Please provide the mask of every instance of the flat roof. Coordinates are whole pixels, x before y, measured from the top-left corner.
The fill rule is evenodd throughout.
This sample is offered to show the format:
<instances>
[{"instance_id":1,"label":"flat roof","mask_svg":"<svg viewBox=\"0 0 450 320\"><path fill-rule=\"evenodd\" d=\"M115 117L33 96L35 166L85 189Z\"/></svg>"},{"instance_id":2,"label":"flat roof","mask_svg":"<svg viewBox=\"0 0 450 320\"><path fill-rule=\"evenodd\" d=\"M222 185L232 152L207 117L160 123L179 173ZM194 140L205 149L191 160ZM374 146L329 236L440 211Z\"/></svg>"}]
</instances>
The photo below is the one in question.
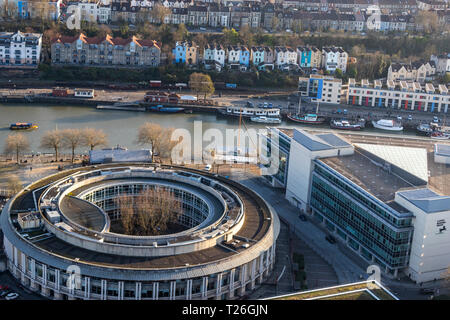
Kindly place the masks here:
<instances>
[{"instance_id":1,"label":"flat roof","mask_svg":"<svg viewBox=\"0 0 450 320\"><path fill-rule=\"evenodd\" d=\"M450 157L450 145L444 144L435 144L435 154L440 156L449 157Z\"/></svg>"},{"instance_id":2,"label":"flat roof","mask_svg":"<svg viewBox=\"0 0 450 320\"><path fill-rule=\"evenodd\" d=\"M420 188L422 189L407 190L399 192L398 194L426 213L433 213L446 211L450 211L450 196L446 196L440 195L428 188Z\"/></svg>"},{"instance_id":3,"label":"flat roof","mask_svg":"<svg viewBox=\"0 0 450 320\"><path fill-rule=\"evenodd\" d=\"M395 192L401 189L413 187L413 185L400 178L395 175L388 172L381 167L376 165L372 160L362 154L356 149L353 155L340 156L317 159L347 178L360 187L385 203L389 205L395 197Z\"/></svg>"},{"instance_id":4,"label":"flat roof","mask_svg":"<svg viewBox=\"0 0 450 320\"><path fill-rule=\"evenodd\" d=\"M391 146L370 144L360 143L356 143L355 145L398 167L423 180L423 181L428 181L427 151L425 148L417 148L398 146Z\"/></svg>"},{"instance_id":5,"label":"flat roof","mask_svg":"<svg viewBox=\"0 0 450 320\"><path fill-rule=\"evenodd\" d=\"M265 299L263 300L400 300L383 286L374 281L363 281L365 282L360 282L317 289L277 296Z\"/></svg>"},{"instance_id":6,"label":"flat roof","mask_svg":"<svg viewBox=\"0 0 450 320\"><path fill-rule=\"evenodd\" d=\"M312 151L316 151L327 150L342 147L349 147L352 145L335 134L331 133L325 133L315 134L309 133L303 130L295 129L293 133L293 139L300 144L306 148Z\"/></svg>"}]
</instances>

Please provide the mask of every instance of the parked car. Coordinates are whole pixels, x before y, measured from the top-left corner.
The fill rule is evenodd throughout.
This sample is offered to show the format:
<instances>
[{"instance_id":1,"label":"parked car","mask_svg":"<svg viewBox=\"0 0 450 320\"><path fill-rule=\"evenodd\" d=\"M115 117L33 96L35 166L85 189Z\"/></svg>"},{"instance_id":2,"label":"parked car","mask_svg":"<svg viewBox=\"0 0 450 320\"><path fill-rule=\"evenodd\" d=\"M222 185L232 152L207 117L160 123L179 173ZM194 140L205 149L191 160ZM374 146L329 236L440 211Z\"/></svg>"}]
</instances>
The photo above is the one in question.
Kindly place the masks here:
<instances>
[{"instance_id":1,"label":"parked car","mask_svg":"<svg viewBox=\"0 0 450 320\"><path fill-rule=\"evenodd\" d=\"M410 122L413 118L412 117L412 115L408 115L408 119Z\"/></svg>"},{"instance_id":2,"label":"parked car","mask_svg":"<svg viewBox=\"0 0 450 320\"><path fill-rule=\"evenodd\" d=\"M305 221L307 221L307 219L305 215L304 214L300 214L299 216L300 220Z\"/></svg>"},{"instance_id":3,"label":"parked car","mask_svg":"<svg viewBox=\"0 0 450 320\"><path fill-rule=\"evenodd\" d=\"M212 168L211 164L207 164L204 169L206 171L211 171Z\"/></svg>"},{"instance_id":4,"label":"parked car","mask_svg":"<svg viewBox=\"0 0 450 320\"><path fill-rule=\"evenodd\" d=\"M426 295L430 294L434 294L434 289L430 288L421 288L420 291L420 293Z\"/></svg>"},{"instance_id":5,"label":"parked car","mask_svg":"<svg viewBox=\"0 0 450 320\"><path fill-rule=\"evenodd\" d=\"M17 293L11 292L13 293L9 293L5 298L7 300L13 300L18 298L19 296L19 294Z\"/></svg>"},{"instance_id":6,"label":"parked car","mask_svg":"<svg viewBox=\"0 0 450 320\"><path fill-rule=\"evenodd\" d=\"M440 122L439 121L438 117L436 116L433 117L433 122L436 123Z\"/></svg>"},{"instance_id":7,"label":"parked car","mask_svg":"<svg viewBox=\"0 0 450 320\"><path fill-rule=\"evenodd\" d=\"M8 289L9 290L2 290L0 293L0 297L4 298L6 296L10 293L12 292L12 291Z\"/></svg>"},{"instance_id":8,"label":"parked car","mask_svg":"<svg viewBox=\"0 0 450 320\"><path fill-rule=\"evenodd\" d=\"M336 243L336 239L332 236L331 235L327 235L325 239L332 244L335 244Z\"/></svg>"},{"instance_id":9,"label":"parked car","mask_svg":"<svg viewBox=\"0 0 450 320\"><path fill-rule=\"evenodd\" d=\"M397 116L397 120L400 121L402 120L402 117L401 116Z\"/></svg>"}]
</instances>

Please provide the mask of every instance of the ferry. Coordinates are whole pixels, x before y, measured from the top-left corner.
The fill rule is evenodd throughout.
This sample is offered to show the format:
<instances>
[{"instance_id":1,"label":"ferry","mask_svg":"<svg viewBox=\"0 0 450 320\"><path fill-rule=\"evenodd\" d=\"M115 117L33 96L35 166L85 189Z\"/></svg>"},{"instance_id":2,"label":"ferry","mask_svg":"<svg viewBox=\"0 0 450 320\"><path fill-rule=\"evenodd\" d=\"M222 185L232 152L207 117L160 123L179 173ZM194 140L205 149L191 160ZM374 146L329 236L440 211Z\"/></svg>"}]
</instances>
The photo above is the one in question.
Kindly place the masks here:
<instances>
[{"instance_id":1,"label":"ferry","mask_svg":"<svg viewBox=\"0 0 450 320\"><path fill-rule=\"evenodd\" d=\"M21 123L17 122L19 123L14 123L10 125L10 130L31 130L39 128L37 124L29 123Z\"/></svg>"},{"instance_id":2,"label":"ferry","mask_svg":"<svg viewBox=\"0 0 450 320\"><path fill-rule=\"evenodd\" d=\"M295 115L288 115L287 118L292 121L299 123L308 124L322 124L324 123L326 119L324 117L320 117L316 115L318 114L307 114L303 116L297 114Z\"/></svg>"},{"instance_id":3,"label":"ferry","mask_svg":"<svg viewBox=\"0 0 450 320\"><path fill-rule=\"evenodd\" d=\"M273 124L279 124L281 123L281 119L273 117L259 116L257 117L251 117L251 121L260 123Z\"/></svg>"},{"instance_id":4,"label":"ferry","mask_svg":"<svg viewBox=\"0 0 450 320\"><path fill-rule=\"evenodd\" d=\"M364 126L364 122L362 121L355 123L351 123L350 121L346 120L332 120L330 124L330 127L333 129L344 130L361 130Z\"/></svg>"},{"instance_id":5,"label":"ferry","mask_svg":"<svg viewBox=\"0 0 450 320\"><path fill-rule=\"evenodd\" d=\"M399 123L389 119L383 119L376 121L372 121L373 126L378 129L386 130L391 131L401 131L403 130L403 126Z\"/></svg>"},{"instance_id":6,"label":"ferry","mask_svg":"<svg viewBox=\"0 0 450 320\"><path fill-rule=\"evenodd\" d=\"M154 106L151 106L147 107L147 110L156 112L169 113L176 113L184 111L186 109L179 107L165 107L162 105L158 105Z\"/></svg>"},{"instance_id":7,"label":"ferry","mask_svg":"<svg viewBox=\"0 0 450 320\"><path fill-rule=\"evenodd\" d=\"M273 118L279 118L280 116L280 109L278 108L272 108L266 109L262 108L240 107L227 107L218 111L224 115L238 116L247 117L258 117L263 116Z\"/></svg>"}]
</instances>

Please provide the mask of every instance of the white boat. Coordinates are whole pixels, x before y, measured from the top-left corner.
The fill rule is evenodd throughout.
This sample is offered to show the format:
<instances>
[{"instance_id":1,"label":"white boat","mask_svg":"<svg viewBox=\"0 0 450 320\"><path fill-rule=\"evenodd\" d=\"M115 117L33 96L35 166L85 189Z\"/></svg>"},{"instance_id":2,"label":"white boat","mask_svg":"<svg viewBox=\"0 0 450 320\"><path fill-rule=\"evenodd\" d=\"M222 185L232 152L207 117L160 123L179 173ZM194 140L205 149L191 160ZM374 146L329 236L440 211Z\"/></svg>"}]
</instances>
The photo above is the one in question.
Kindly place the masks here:
<instances>
[{"instance_id":1,"label":"white boat","mask_svg":"<svg viewBox=\"0 0 450 320\"><path fill-rule=\"evenodd\" d=\"M259 108L239 107L228 107L218 111L225 115L239 116L246 117L256 117L260 116L273 117L279 117L280 115L280 109L276 108L268 109Z\"/></svg>"},{"instance_id":2,"label":"white boat","mask_svg":"<svg viewBox=\"0 0 450 320\"><path fill-rule=\"evenodd\" d=\"M281 123L281 119L274 117L256 116L258 117L251 117L251 121L260 123L275 124L279 124Z\"/></svg>"},{"instance_id":3,"label":"white boat","mask_svg":"<svg viewBox=\"0 0 450 320\"><path fill-rule=\"evenodd\" d=\"M393 131L402 131L403 129L403 125L402 127L401 123L396 122L393 120L382 119L377 121L372 121L373 126L378 129Z\"/></svg>"}]
</instances>

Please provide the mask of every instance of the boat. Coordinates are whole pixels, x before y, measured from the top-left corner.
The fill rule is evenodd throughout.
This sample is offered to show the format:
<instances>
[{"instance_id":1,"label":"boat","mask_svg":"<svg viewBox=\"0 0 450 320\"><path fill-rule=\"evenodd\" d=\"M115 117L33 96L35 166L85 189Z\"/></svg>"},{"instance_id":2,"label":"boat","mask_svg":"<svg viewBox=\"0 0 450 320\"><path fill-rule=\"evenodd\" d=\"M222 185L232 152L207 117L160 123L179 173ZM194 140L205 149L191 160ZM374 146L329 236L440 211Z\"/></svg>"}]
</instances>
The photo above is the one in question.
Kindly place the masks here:
<instances>
[{"instance_id":1,"label":"boat","mask_svg":"<svg viewBox=\"0 0 450 320\"><path fill-rule=\"evenodd\" d=\"M179 107L165 107L162 105L158 105L154 106L151 106L147 107L148 112L149 111L167 113L175 113L184 111L186 109Z\"/></svg>"},{"instance_id":2,"label":"boat","mask_svg":"<svg viewBox=\"0 0 450 320\"><path fill-rule=\"evenodd\" d=\"M389 119L383 119L376 121L372 121L373 126L378 129L386 130L391 131L401 131L403 130L403 126L399 123L393 120Z\"/></svg>"},{"instance_id":3,"label":"boat","mask_svg":"<svg viewBox=\"0 0 450 320\"><path fill-rule=\"evenodd\" d=\"M251 121L260 123L275 124L279 124L281 123L281 119L273 117L259 116L255 117L251 117Z\"/></svg>"},{"instance_id":4,"label":"boat","mask_svg":"<svg viewBox=\"0 0 450 320\"><path fill-rule=\"evenodd\" d=\"M342 119L344 120L333 120L330 122L330 126L332 129L345 130L361 130L363 127L363 122L351 123L350 121L346 120Z\"/></svg>"},{"instance_id":5,"label":"boat","mask_svg":"<svg viewBox=\"0 0 450 320\"><path fill-rule=\"evenodd\" d=\"M290 120L298 123L309 124L321 124L325 122L327 120L323 117L320 117L317 115L319 108L319 102L317 102L316 113L316 114L308 114L302 115L301 112L301 96L299 99L299 103L298 110L297 114L288 114L287 117Z\"/></svg>"},{"instance_id":6,"label":"boat","mask_svg":"<svg viewBox=\"0 0 450 320\"><path fill-rule=\"evenodd\" d=\"M116 110L135 111L145 111L145 107L142 107L139 102L117 102L111 105L97 105L96 109Z\"/></svg>"},{"instance_id":7,"label":"boat","mask_svg":"<svg viewBox=\"0 0 450 320\"><path fill-rule=\"evenodd\" d=\"M39 128L37 124L29 123L22 123L18 122L10 125L10 130L31 130Z\"/></svg>"},{"instance_id":8,"label":"boat","mask_svg":"<svg viewBox=\"0 0 450 320\"><path fill-rule=\"evenodd\" d=\"M240 107L227 107L218 111L223 115L227 115L251 118L252 117L264 116L272 118L278 118L280 115L280 109L278 108L272 108L268 109L262 108Z\"/></svg>"},{"instance_id":9,"label":"boat","mask_svg":"<svg viewBox=\"0 0 450 320\"><path fill-rule=\"evenodd\" d=\"M424 123L417 125L416 130L417 134L422 135L428 136L436 130L438 126L437 125L432 123L430 124L422 124Z\"/></svg>"},{"instance_id":10,"label":"boat","mask_svg":"<svg viewBox=\"0 0 450 320\"><path fill-rule=\"evenodd\" d=\"M291 114L286 117L290 120L298 123L309 124L320 124L324 123L326 119L323 117L316 116L318 115L316 114L307 114L302 116L302 115L297 114L293 115Z\"/></svg>"},{"instance_id":11,"label":"boat","mask_svg":"<svg viewBox=\"0 0 450 320\"><path fill-rule=\"evenodd\" d=\"M430 138L438 140L446 140L450 139L450 134L446 134L442 132L438 131L436 131L430 134Z\"/></svg>"}]
</instances>

